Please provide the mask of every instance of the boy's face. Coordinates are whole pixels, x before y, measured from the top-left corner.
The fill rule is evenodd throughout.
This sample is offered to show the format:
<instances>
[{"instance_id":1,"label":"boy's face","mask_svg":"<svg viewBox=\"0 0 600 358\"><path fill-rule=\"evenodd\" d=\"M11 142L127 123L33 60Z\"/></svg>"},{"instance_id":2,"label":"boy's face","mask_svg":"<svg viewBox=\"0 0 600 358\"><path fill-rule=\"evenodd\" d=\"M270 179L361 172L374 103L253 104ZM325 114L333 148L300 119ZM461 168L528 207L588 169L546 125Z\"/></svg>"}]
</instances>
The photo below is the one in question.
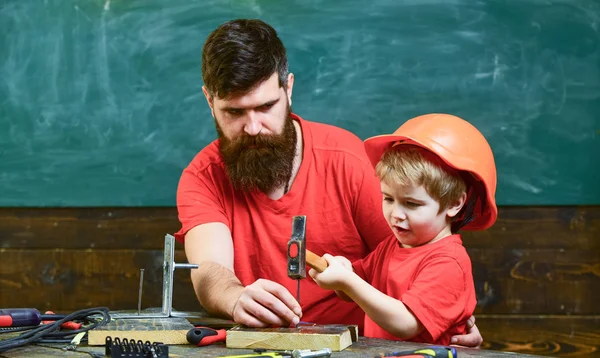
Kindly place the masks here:
<instances>
[{"instance_id":1,"label":"boy's face","mask_svg":"<svg viewBox=\"0 0 600 358\"><path fill-rule=\"evenodd\" d=\"M444 210L440 210L439 202L430 196L423 186L404 186L394 183L387 183L382 180L381 187L383 198L382 209L387 222L398 240L404 248L410 248L432 243L451 235L450 218L456 215L460 210L462 204L452 206Z\"/></svg>"}]
</instances>

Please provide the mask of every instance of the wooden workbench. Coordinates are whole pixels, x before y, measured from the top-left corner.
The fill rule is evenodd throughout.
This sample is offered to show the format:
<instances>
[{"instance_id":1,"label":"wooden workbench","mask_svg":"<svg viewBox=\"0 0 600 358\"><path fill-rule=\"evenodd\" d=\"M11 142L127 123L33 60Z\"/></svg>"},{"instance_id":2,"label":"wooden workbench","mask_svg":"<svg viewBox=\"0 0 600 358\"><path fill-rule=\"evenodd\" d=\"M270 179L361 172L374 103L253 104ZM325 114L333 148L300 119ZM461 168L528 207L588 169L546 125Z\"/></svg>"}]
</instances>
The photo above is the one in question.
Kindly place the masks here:
<instances>
[{"instance_id":1,"label":"wooden workbench","mask_svg":"<svg viewBox=\"0 0 600 358\"><path fill-rule=\"evenodd\" d=\"M14 349L0 354L0 358L19 357L29 357L36 358L57 356L78 357L106 357L104 354L105 350L104 346L90 346L83 344L74 351L69 351L62 349L68 344L37 344ZM333 352L331 357L374 357L380 352L401 351L427 347L427 344L395 341L362 337L361 337L349 347L340 352ZM199 347L188 345L169 345L169 357L215 357L255 353L252 349L227 349L224 342L219 342L209 346ZM190 322L201 323L205 326L228 329L235 325L234 321L213 317L203 311L197 312L180 312L174 311L173 314L181 317L185 316ZM513 358L518 357L541 357L533 355L480 349L457 348L458 358L469 357L502 358L509 357ZM6 333L0 336L0 341L17 335L17 333ZM149 309L142 312L153 313L157 309ZM128 311L118 311L112 313L133 313Z\"/></svg>"},{"instance_id":2,"label":"wooden workbench","mask_svg":"<svg viewBox=\"0 0 600 358\"><path fill-rule=\"evenodd\" d=\"M54 345L46 344L44 345L33 345L15 349L0 354L1 358L18 357L27 357L36 358L57 356L76 357L104 357L104 347L99 347L81 346L75 351L68 351L61 349L66 345ZM427 346L425 344L421 344L360 337L358 341L353 343L350 347L341 352L336 352L332 353L332 357L373 357L380 352L408 350ZM189 345L179 345L169 346L169 357L216 357L230 355L254 353L252 350L244 349L226 349L223 342L212 346L202 347L196 347ZM536 356L495 351L463 348L457 348L459 358L468 357L482 357L491 358L540 357Z\"/></svg>"}]
</instances>

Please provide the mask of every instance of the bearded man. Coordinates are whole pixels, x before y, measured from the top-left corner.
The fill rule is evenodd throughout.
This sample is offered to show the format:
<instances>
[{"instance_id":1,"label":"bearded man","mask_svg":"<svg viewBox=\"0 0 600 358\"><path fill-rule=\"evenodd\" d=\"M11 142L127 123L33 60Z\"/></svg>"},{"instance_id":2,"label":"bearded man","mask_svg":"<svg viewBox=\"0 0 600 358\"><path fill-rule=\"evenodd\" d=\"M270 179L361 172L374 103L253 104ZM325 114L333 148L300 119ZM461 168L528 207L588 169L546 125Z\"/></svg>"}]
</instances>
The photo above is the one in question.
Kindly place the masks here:
<instances>
[{"instance_id":1,"label":"bearded man","mask_svg":"<svg viewBox=\"0 0 600 358\"><path fill-rule=\"evenodd\" d=\"M274 29L263 21L242 19L224 23L210 34L203 47L202 60L203 91L214 118L219 138L203 149L182 173L177 193L177 208L182 227L175 237L184 243L188 262L200 265L190 274L199 303L208 311L251 327L284 326L298 323L300 319L321 324L356 324L362 327L364 314L355 303L343 301L332 291L320 289L310 278L301 281L302 302L298 302L290 292L296 289L296 282L287 276L287 246L292 230L292 216L307 215L307 248L319 255L327 253L344 256L353 261L364 257L392 233L381 213L381 196L379 184L360 139L348 131L333 126L308 121L291 112L294 77L288 70L286 50ZM481 343L481 337L475 326L469 335L457 336L459 345L476 346Z\"/></svg>"}]
</instances>

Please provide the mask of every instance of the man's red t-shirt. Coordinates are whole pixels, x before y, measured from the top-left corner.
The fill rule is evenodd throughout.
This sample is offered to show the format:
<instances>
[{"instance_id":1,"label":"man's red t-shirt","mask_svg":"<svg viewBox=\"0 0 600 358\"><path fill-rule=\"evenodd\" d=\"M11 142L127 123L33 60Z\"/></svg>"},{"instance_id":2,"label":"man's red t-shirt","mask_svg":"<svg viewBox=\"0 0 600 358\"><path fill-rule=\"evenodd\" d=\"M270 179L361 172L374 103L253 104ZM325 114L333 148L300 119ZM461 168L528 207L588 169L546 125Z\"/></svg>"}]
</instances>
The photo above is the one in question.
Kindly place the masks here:
<instances>
[{"instance_id":1,"label":"man's red t-shirt","mask_svg":"<svg viewBox=\"0 0 600 358\"><path fill-rule=\"evenodd\" d=\"M293 118L301 125L303 137L303 156L299 171L287 194L278 200L272 200L261 192L242 192L234 190L226 173L218 148L218 141L214 141L200 152L183 172L177 192L177 206L182 229L174 235L182 243L186 233L194 227L205 223L220 222L228 226L232 235L234 247L234 269L236 275L245 286L261 278L272 280L285 286L293 295L296 291L296 281L287 277L287 244L291 236L293 215L307 215L307 225L306 248L319 255L326 253L345 256L351 261L363 258L381 242L392 234L382 214L380 185L359 138L347 131L333 126L307 121L293 114ZM301 304L303 311L302 320L321 324L334 323L358 324L362 326L364 314L356 304L339 299L334 291L321 289L308 275L306 279L301 280Z\"/></svg>"},{"instance_id":2,"label":"man's red t-shirt","mask_svg":"<svg viewBox=\"0 0 600 358\"><path fill-rule=\"evenodd\" d=\"M403 248L395 237L388 239L366 258L353 263L354 270L362 278L384 294L402 301L424 326L425 331L408 341L448 345L452 336L466 333L466 321L473 314L476 304L476 299L470 258L462 244L460 235L451 235L431 244L412 248ZM394 340L400 340L381 328L366 315L364 331L364 336Z\"/></svg>"}]
</instances>

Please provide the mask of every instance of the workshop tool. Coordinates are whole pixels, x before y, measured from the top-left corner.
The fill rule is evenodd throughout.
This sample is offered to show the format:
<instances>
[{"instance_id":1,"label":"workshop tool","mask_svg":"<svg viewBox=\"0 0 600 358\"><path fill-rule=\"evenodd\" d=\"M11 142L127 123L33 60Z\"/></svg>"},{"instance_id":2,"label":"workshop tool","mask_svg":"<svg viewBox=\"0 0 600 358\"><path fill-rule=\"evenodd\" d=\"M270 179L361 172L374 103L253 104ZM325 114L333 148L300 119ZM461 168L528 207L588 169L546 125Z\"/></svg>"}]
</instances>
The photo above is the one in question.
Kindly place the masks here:
<instances>
[{"instance_id":1,"label":"workshop tool","mask_svg":"<svg viewBox=\"0 0 600 358\"><path fill-rule=\"evenodd\" d=\"M105 343L105 355L114 358L144 358L148 357L165 358L169 357L168 351L168 346L160 342L152 342L154 343L147 342L124 339L122 340L117 337L113 339L107 335Z\"/></svg>"},{"instance_id":2,"label":"workshop tool","mask_svg":"<svg viewBox=\"0 0 600 358\"><path fill-rule=\"evenodd\" d=\"M297 290L296 299L300 304L300 280L306 277L306 265L322 273L328 265L326 260L310 251L306 249L306 216L294 216L292 219L292 232L291 237L288 243L287 252L287 271L288 277L297 280Z\"/></svg>"},{"instance_id":3,"label":"workshop tool","mask_svg":"<svg viewBox=\"0 0 600 358\"><path fill-rule=\"evenodd\" d=\"M141 313L142 293L143 289L144 271L144 269L143 268L141 269L140 270L140 278L138 296L138 317Z\"/></svg>"},{"instance_id":4,"label":"workshop tool","mask_svg":"<svg viewBox=\"0 0 600 358\"><path fill-rule=\"evenodd\" d=\"M69 322L62 323L60 327L65 329L76 330L80 329L82 326L82 324L71 321L67 321ZM58 317L61 316L65 316L63 315L57 315L52 311L46 311L43 316L44 317L48 317L45 315L54 315ZM50 324L54 322L54 320L42 320L41 324Z\"/></svg>"},{"instance_id":5,"label":"workshop tool","mask_svg":"<svg viewBox=\"0 0 600 358\"><path fill-rule=\"evenodd\" d=\"M185 263L174 263L175 249L175 239L171 234L166 234L164 241L163 277L162 304L162 311L158 313L144 313L140 312L141 305L143 278L143 270L140 274L140 284L138 302L138 310L137 314L123 313L117 313L111 312L111 318L155 318L172 317L173 283L174 270L179 268L192 269L198 268L198 265Z\"/></svg>"},{"instance_id":6,"label":"workshop tool","mask_svg":"<svg viewBox=\"0 0 600 358\"><path fill-rule=\"evenodd\" d=\"M66 317L65 315L49 314L41 314L37 309L31 308L15 308L11 309L0 309L0 327L14 327L37 326L43 321L55 321L60 320Z\"/></svg>"},{"instance_id":7,"label":"workshop tool","mask_svg":"<svg viewBox=\"0 0 600 358\"><path fill-rule=\"evenodd\" d=\"M82 340L87 333L88 332L83 331L76 334L70 342L64 348L63 346L63 350L68 351L73 351L77 350L77 348L81 343Z\"/></svg>"},{"instance_id":8,"label":"workshop tool","mask_svg":"<svg viewBox=\"0 0 600 358\"><path fill-rule=\"evenodd\" d=\"M265 349L254 349L255 353L245 354L241 355L225 356L218 357L220 358L247 358L254 357L252 358L261 357L280 357L303 358L312 358L331 357L331 350L328 348L318 350L301 349L296 349L292 351L287 350L283 351L273 351L269 352Z\"/></svg>"},{"instance_id":9,"label":"workshop tool","mask_svg":"<svg viewBox=\"0 0 600 358\"><path fill-rule=\"evenodd\" d=\"M296 299L300 304L300 280L306 277L306 260L305 256L306 250L305 251L306 235L306 216L294 216L292 219L292 233L287 248L287 273L289 278L297 280L297 292Z\"/></svg>"},{"instance_id":10,"label":"workshop tool","mask_svg":"<svg viewBox=\"0 0 600 358\"><path fill-rule=\"evenodd\" d=\"M409 357L432 358L457 358L458 356L456 349L452 347L438 346L430 346L432 347L421 348L413 350L408 351L390 352L381 353L375 356L375 358L390 357Z\"/></svg>"},{"instance_id":11,"label":"workshop tool","mask_svg":"<svg viewBox=\"0 0 600 358\"><path fill-rule=\"evenodd\" d=\"M310 250L306 249L305 255L306 259L306 264L320 273L324 271L328 266L328 264L326 260L310 251Z\"/></svg>"},{"instance_id":12,"label":"workshop tool","mask_svg":"<svg viewBox=\"0 0 600 358\"><path fill-rule=\"evenodd\" d=\"M163 285L162 308L149 310L141 313L141 304L143 277L143 271L140 271L140 287L138 297L138 312L110 312L112 321L103 327L88 332L88 345L103 345L107 336L126 337L131 340L154 341L159 341L165 344L187 344L186 335L190 329L194 327L186 318L189 314L183 314L173 311L172 307L173 295L173 284L174 270L179 268L196 269L199 265L174 262L175 250L175 239L172 235L166 234L164 241L163 274Z\"/></svg>"},{"instance_id":13,"label":"workshop tool","mask_svg":"<svg viewBox=\"0 0 600 358\"><path fill-rule=\"evenodd\" d=\"M75 339L81 333L88 333L93 330L101 327L110 321L109 309L105 307L97 307L77 311L64 316L63 318L51 323L40 325L26 329L19 329L23 332L17 336L0 340L0 357L2 353L15 348L44 341L52 340L55 343L70 343L72 345L76 343ZM87 322L86 325L75 331L71 330L65 331L61 331L60 326L65 323L70 321L82 321ZM42 315L41 317L47 318Z\"/></svg>"},{"instance_id":14,"label":"workshop tool","mask_svg":"<svg viewBox=\"0 0 600 358\"><path fill-rule=\"evenodd\" d=\"M285 357L287 356L277 352L263 352L261 353L254 353L237 355L221 356L216 357L219 358L270 358L275 357L273 358L281 357ZM288 358L290 356L288 355L287 355Z\"/></svg>"},{"instance_id":15,"label":"workshop tool","mask_svg":"<svg viewBox=\"0 0 600 358\"><path fill-rule=\"evenodd\" d=\"M218 342L226 342L226 330L222 329L215 329L207 327L194 327L187 332L186 338L189 343L193 345L200 346L204 346L212 344Z\"/></svg>"},{"instance_id":16,"label":"workshop tool","mask_svg":"<svg viewBox=\"0 0 600 358\"><path fill-rule=\"evenodd\" d=\"M332 352L330 348L326 348L322 349L313 351L309 350L299 350L297 349L292 351L292 358L311 358L326 357L330 357Z\"/></svg>"}]
</instances>

